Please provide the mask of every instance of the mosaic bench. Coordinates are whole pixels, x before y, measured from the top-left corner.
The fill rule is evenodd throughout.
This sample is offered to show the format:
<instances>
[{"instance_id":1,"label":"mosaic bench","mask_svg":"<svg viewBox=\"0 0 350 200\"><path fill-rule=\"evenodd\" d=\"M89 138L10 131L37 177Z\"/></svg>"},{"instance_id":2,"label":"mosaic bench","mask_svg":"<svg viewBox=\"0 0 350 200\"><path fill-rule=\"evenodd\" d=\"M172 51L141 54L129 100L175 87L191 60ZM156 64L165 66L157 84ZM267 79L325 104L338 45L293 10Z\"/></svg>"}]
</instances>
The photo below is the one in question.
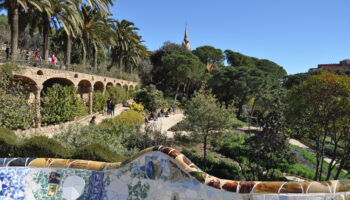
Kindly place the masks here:
<instances>
[{"instance_id":1,"label":"mosaic bench","mask_svg":"<svg viewBox=\"0 0 350 200\"><path fill-rule=\"evenodd\" d=\"M111 163L81 160L45 158L0 158L0 200L21 199L69 200L82 199L96 200L145 199L160 200L167 199L176 200L183 199L195 200L202 199L225 200L298 200L302 199L313 200L350 200L350 180L341 180L322 182L280 182L236 181L220 179L205 173L182 154L172 148L160 146L146 149L135 156L121 163Z\"/></svg>"}]
</instances>

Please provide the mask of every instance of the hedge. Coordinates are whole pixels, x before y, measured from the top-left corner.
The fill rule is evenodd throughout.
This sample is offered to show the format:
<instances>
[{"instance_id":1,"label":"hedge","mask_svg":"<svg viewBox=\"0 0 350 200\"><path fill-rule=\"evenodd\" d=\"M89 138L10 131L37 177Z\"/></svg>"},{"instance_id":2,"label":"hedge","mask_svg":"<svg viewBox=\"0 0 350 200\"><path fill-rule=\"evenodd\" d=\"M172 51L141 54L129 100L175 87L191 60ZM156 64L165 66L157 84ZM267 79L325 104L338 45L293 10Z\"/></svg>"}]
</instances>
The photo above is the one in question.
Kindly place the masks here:
<instances>
[{"instance_id":1,"label":"hedge","mask_svg":"<svg viewBox=\"0 0 350 200\"><path fill-rule=\"evenodd\" d=\"M107 148L104 147L99 144L92 144L88 145L76 148L76 149L72 156L73 159L77 159L92 160L96 161L113 162L121 162L125 160L125 158L124 157L114 153Z\"/></svg>"}]
</instances>

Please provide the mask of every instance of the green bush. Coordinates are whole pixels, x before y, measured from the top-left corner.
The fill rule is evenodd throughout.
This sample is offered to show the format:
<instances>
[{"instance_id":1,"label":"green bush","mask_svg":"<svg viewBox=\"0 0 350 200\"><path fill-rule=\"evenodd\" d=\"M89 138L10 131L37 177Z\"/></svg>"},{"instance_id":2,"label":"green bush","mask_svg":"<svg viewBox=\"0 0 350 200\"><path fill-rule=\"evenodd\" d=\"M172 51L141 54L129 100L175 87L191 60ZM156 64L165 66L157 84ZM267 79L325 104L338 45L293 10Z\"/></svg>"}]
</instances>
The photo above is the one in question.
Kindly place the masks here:
<instances>
[{"instance_id":1,"label":"green bush","mask_svg":"<svg viewBox=\"0 0 350 200\"><path fill-rule=\"evenodd\" d=\"M128 110L124 112L123 112L118 116L113 119L115 122L128 126L137 126L142 124L143 122L144 124L144 117L139 113L133 110Z\"/></svg>"},{"instance_id":2,"label":"green bush","mask_svg":"<svg viewBox=\"0 0 350 200\"><path fill-rule=\"evenodd\" d=\"M68 121L74 120L78 113L79 97L77 97L75 88L73 86L69 86L53 85L52 87L48 88L46 92L45 91L42 99L41 97L41 102L42 110L41 108L42 119L42 123L47 125L50 124L55 124Z\"/></svg>"},{"instance_id":3,"label":"green bush","mask_svg":"<svg viewBox=\"0 0 350 200\"><path fill-rule=\"evenodd\" d=\"M91 144L89 145L88 145L76 148L75 151L72 156L73 159L77 159L92 160L96 161L113 162L121 162L125 160L125 158L111 151L107 148L102 146L99 144Z\"/></svg>"},{"instance_id":4,"label":"green bush","mask_svg":"<svg viewBox=\"0 0 350 200\"><path fill-rule=\"evenodd\" d=\"M85 105L82 99L80 98L78 98L76 102L77 109L76 116L77 117L81 117L87 115L89 112L89 107Z\"/></svg>"},{"instance_id":5,"label":"green bush","mask_svg":"<svg viewBox=\"0 0 350 200\"><path fill-rule=\"evenodd\" d=\"M70 151L60 144L60 143L53 139L51 139L45 136L35 136L24 140L26 141L19 147L19 151L17 152L16 153L18 157L45 157L58 158L62 158L69 157L70 153Z\"/></svg>"},{"instance_id":6,"label":"green bush","mask_svg":"<svg viewBox=\"0 0 350 200\"><path fill-rule=\"evenodd\" d=\"M106 106L107 98L106 96L101 93L103 92L98 91L96 92L94 92L93 99L93 111L94 113L104 110L104 109Z\"/></svg>"},{"instance_id":7,"label":"green bush","mask_svg":"<svg viewBox=\"0 0 350 200\"><path fill-rule=\"evenodd\" d=\"M107 94L108 98L110 98L114 100L116 104L122 103L123 102L127 100L128 100L128 98L127 91L122 87L118 85L116 86L108 86L106 92L107 90Z\"/></svg>"},{"instance_id":8,"label":"green bush","mask_svg":"<svg viewBox=\"0 0 350 200\"><path fill-rule=\"evenodd\" d=\"M28 85L17 82L12 79L12 72L18 69L18 65L7 63L0 66L0 126L5 127L11 129L27 129L33 125L34 116L34 105L27 102L27 92L26 87L30 87Z\"/></svg>"},{"instance_id":9,"label":"green bush","mask_svg":"<svg viewBox=\"0 0 350 200\"><path fill-rule=\"evenodd\" d=\"M14 152L16 152L18 147L17 138L15 134L10 130L6 128L0 127L0 149L1 149L0 153L0 157L14 157Z\"/></svg>"},{"instance_id":10,"label":"green bush","mask_svg":"<svg viewBox=\"0 0 350 200\"><path fill-rule=\"evenodd\" d=\"M163 93L159 90L158 91L154 85L149 85L137 91L135 96L135 100L137 103L141 103L147 109L151 111L154 111L159 108L165 107L166 103L166 102L163 97Z\"/></svg>"},{"instance_id":11,"label":"green bush","mask_svg":"<svg viewBox=\"0 0 350 200\"><path fill-rule=\"evenodd\" d=\"M216 160L211 156L208 156L206 162L204 162L203 157L197 154L195 151L185 149L181 152L200 168L205 172L220 178L227 179L238 180L242 180L242 174L239 166L236 164L226 159L222 159Z\"/></svg>"}]
</instances>

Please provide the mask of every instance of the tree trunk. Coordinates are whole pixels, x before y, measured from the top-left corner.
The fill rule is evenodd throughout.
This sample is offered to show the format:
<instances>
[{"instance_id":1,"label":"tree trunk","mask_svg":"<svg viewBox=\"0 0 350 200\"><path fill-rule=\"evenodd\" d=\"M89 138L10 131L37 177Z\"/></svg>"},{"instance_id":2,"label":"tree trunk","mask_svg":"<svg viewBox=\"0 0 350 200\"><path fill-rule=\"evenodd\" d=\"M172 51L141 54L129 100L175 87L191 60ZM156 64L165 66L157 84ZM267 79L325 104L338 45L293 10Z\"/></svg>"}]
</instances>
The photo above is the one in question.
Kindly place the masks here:
<instances>
[{"instance_id":1,"label":"tree trunk","mask_svg":"<svg viewBox=\"0 0 350 200\"><path fill-rule=\"evenodd\" d=\"M93 51L94 52L93 59L93 68L96 73L97 71L97 63L98 51L97 46L94 46Z\"/></svg>"},{"instance_id":2,"label":"tree trunk","mask_svg":"<svg viewBox=\"0 0 350 200\"><path fill-rule=\"evenodd\" d=\"M344 161L347 159L343 158L340 163L338 167L337 173L336 174L334 178L334 180L338 180L340 174L342 170L343 169L346 162Z\"/></svg>"},{"instance_id":3,"label":"tree trunk","mask_svg":"<svg viewBox=\"0 0 350 200\"><path fill-rule=\"evenodd\" d=\"M87 54L86 51L86 47L87 46L83 47L82 52L82 63L85 67L86 63L86 58Z\"/></svg>"},{"instance_id":4,"label":"tree trunk","mask_svg":"<svg viewBox=\"0 0 350 200\"><path fill-rule=\"evenodd\" d=\"M43 27L43 47L44 61L48 61L49 53L49 31L50 27L49 20L49 16L46 14L44 14L43 17L43 22L44 20Z\"/></svg>"},{"instance_id":5,"label":"tree trunk","mask_svg":"<svg viewBox=\"0 0 350 200\"><path fill-rule=\"evenodd\" d=\"M122 78L122 74L123 68L122 66L123 62L123 58L121 57L120 56L119 63L120 77L121 78Z\"/></svg>"},{"instance_id":6,"label":"tree trunk","mask_svg":"<svg viewBox=\"0 0 350 200\"><path fill-rule=\"evenodd\" d=\"M336 157L337 153L337 150L338 144L337 140L333 141L335 142L334 146L332 159L328 166L328 168L326 180L330 180L329 179L331 175L331 172L334 168L336 166L337 162L335 162Z\"/></svg>"},{"instance_id":7,"label":"tree trunk","mask_svg":"<svg viewBox=\"0 0 350 200\"><path fill-rule=\"evenodd\" d=\"M18 9L17 4L16 4L11 13L11 52L10 56L12 61L14 61L16 58L17 51L18 45Z\"/></svg>"},{"instance_id":8,"label":"tree trunk","mask_svg":"<svg viewBox=\"0 0 350 200\"><path fill-rule=\"evenodd\" d=\"M67 34L66 49L66 64L65 62L67 69L70 67L71 61L71 55L72 43L71 36Z\"/></svg>"},{"instance_id":9,"label":"tree trunk","mask_svg":"<svg viewBox=\"0 0 350 200\"><path fill-rule=\"evenodd\" d=\"M207 135L205 135L204 138L204 143L202 144L204 144L203 148L204 152L203 154L204 164L206 165L207 150Z\"/></svg>"},{"instance_id":10,"label":"tree trunk","mask_svg":"<svg viewBox=\"0 0 350 200\"><path fill-rule=\"evenodd\" d=\"M319 168L320 160L319 145L320 140L319 142L319 137L318 135L316 142L316 170L314 180L317 181L319 176Z\"/></svg>"},{"instance_id":11,"label":"tree trunk","mask_svg":"<svg viewBox=\"0 0 350 200\"><path fill-rule=\"evenodd\" d=\"M174 101L176 102L179 90L180 86L180 83L178 83L175 96Z\"/></svg>"},{"instance_id":12,"label":"tree trunk","mask_svg":"<svg viewBox=\"0 0 350 200\"><path fill-rule=\"evenodd\" d=\"M321 164L320 162L321 166L320 166L319 181L323 180L322 179L323 167L324 161L324 157L325 141L328 134L326 133L328 132L327 130L322 141L321 152Z\"/></svg>"}]
</instances>

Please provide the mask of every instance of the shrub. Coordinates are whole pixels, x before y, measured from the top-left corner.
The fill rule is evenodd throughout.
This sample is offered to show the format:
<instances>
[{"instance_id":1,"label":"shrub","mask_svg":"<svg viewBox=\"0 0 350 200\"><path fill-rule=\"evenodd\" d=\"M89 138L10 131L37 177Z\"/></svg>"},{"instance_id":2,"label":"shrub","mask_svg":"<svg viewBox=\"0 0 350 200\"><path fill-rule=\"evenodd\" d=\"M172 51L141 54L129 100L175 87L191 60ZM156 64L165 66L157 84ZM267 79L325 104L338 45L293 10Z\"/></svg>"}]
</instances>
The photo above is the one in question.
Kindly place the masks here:
<instances>
[{"instance_id":1,"label":"shrub","mask_svg":"<svg viewBox=\"0 0 350 200\"><path fill-rule=\"evenodd\" d=\"M78 98L76 102L77 109L76 116L77 117L81 117L87 115L89 112L89 107L85 105L82 99L80 98Z\"/></svg>"},{"instance_id":2,"label":"shrub","mask_svg":"<svg viewBox=\"0 0 350 200\"><path fill-rule=\"evenodd\" d=\"M105 106L106 106L107 98L106 96L101 93L103 92L98 91L96 92L94 92L93 99L93 111L94 113L104 110Z\"/></svg>"},{"instance_id":3,"label":"shrub","mask_svg":"<svg viewBox=\"0 0 350 200\"><path fill-rule=\"evenodd\" d=\"M107 90L107 94L108 98L110 98L114 100L116 104L122 103L123 102L127 100L128 100L128 96L126 90L122 87L118 85L116 86L108 86L106 92Z\"/></svg>"},{"instance_id":4,"label":"shrub","mask_svg":"<svg viewBox=\"0 0 350 200\"><path fill-rule=\"evenodd\" d=\"M5 63L0 68L0 126L5 127L11 129L27 129L33 125L34 113L34 105L27 102L27 90L24 89L28 86L19 82L14 81L12 76L12 72L18 69L17 65L9 63Z\"/></svg>"},{"instance_id":5,"label":"shrub","mask_svg":"<svg viewBox=\"0 0 350 200\"><path fill-rule=\"evenodd\" d=\"M144 110L144 106L141 104L134 103L130 104L130 109L138 112L142 112Z\"/></svg>"},{"instance_id":6,"label":"shrub","mask_svg":"<svg viewBox=\"0 0 350 200\"><path fill-rule=\"evenodd\" d=\"M17 151L17 145L18 147L17 139L16 135L10 130L6 128L0 127L0 149L1 149L0 153L0 157L13 157L15 152Z\"/></svg>"},{"instance_id":7,"label":"shrub","mask_svg":"<svg viewBox=\"0 0 350 200\"><path fill-rule=\"evenodd\" d=\"M60 144L60 143L53 139L51 139L45 136L35 136L25 140L23 144L18 148L20 148L18 152L16 152L17 156L20 157L42 157L61 158L69 157L70 151Z\"/></svg>"},{"instance_id":8,"label":"shrub","mask_svg":"<svg viewBox=\"0 0 350 200\"><path fill-rule=\"evenodd\" d=\"M75 88L71 86L52 85L52 87L47 89L43 96L41 103L42 109L41 108L42 120L42 124L55 124L59 123L73 120L77 116L78 110L79 101L79 97L77 97Z\"/></svg>"},{"instance_id":9,"label":"shrub","mask_svg":"<svg viewBox=\"0 0 350 200\"><path fill-rule=\"evenodd\" d=\"M72 156L73 159L77 159L92 160L96 161L113 162L121 162L125 160L125 158L111 151L107 148L102 146L99 144L91 144L89 145L88 145L76 148L75 151Z\"/></svg>"},{"instance_id":10,"label":"shrub","mask_svg":"<svg viewBox=\"0 0 350 200\"><path fill-rule=\"evenodd\" d=\"M138 103L142 103L146 109L151 110L149 111L154 111L157 109L165 106L165 102L163 98L163 94L161 91L157 90L155 86L153 85L149 85L142 89L137 91L136 93L135 100Z\"/></svg>"},{"instance_id":11,"label":"shrub","mask_svg":"<svg viewBox=\"0 0 350 200\"><path fill-rule=\"evenodd\" d=\"M135 111L131 110L127 110L126 112L122 112L120 115L115 118L114 117L115 122L128 126L133 126L142 125L140 124L144 123L144 117L139 113Z\"/></svg>"},{"instance_id":12,"label":"shrub","mask_svg":"<svg viewBox=\"0 0 350 200\"><path fill-rule=\"evenodd\" d=\"M203 157L191 150L184 149L182 152L184 154L194 163L200 168L205 171L205 172L218 177L220 178L236 180L242 180L242 176L240 168L238 165L226 159L222 159L216 160L211 156L208 156L206 162L204 161Z\"/></svg>"}]
</instances>

